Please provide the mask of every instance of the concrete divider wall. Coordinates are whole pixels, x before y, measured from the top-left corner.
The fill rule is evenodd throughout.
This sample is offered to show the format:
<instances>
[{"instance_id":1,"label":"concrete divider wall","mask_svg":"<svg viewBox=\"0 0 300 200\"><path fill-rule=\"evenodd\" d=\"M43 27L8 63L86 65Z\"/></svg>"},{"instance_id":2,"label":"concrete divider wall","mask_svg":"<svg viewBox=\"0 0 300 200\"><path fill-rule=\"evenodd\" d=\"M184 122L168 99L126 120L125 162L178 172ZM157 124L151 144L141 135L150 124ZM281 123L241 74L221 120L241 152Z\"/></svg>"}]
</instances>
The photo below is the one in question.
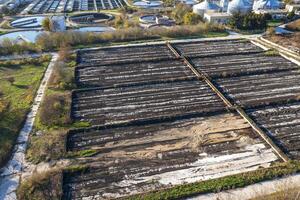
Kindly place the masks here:
<instances>
[{"instance_id":1,"label":"concrete divider wall","mask_svg":"<svg viewBox=\"0 0 300 200\"><path fill-rule=\"evenodd\" d=\"M197 77L205 81L209 86L222 100L229 108L232 108L252 127L259 136L260 137L270 146L279 158L285 162L288 162L289 160L288 156L281 150L265 132L251 119L241 107L232 104L223 94L214 84L214 83L209 80L211 80L209 76L196 69L188 60L185 56L181 55L180 54L171 44L167 42L167 45L174 54L176 57L180 56L185 64L186 64Z\"/></svg>"}]
</instances>

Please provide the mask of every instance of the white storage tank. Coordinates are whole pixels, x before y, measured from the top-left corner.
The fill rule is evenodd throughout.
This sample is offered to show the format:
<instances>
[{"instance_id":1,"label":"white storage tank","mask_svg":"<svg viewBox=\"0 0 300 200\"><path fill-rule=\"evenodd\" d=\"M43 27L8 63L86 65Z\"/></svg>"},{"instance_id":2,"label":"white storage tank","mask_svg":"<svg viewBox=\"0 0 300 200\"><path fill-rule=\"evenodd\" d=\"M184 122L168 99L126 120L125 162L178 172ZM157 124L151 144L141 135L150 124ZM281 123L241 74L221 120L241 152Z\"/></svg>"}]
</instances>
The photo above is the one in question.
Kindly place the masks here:
<instances>
[{"instance_id":1,"label":"white storage tank","mask_svg":"<svg viewBox=\"0 0 300 200\"><path fill-rule=\"evenodd\" d=\"M233 1L229 2L228 6L228 10L227 12L231 14L238 13L238 12L243 14L251 11L252 9L252 1L246 0L231 0Z\"/></svg>"},{"instance_id":2,"label":"white storage tank","mask_svg":"<svg viewBox=\"0 0 300 200\"><path fill-rule=\"evenodd\" d=\"M218 12L220 9L221 8L217 5L207 0L206 0L202 2L193 6L193 11L194 13L199 15L203 17L204 15L204 13L213 11L214 12Z\"/></svg>"}]
</instances>

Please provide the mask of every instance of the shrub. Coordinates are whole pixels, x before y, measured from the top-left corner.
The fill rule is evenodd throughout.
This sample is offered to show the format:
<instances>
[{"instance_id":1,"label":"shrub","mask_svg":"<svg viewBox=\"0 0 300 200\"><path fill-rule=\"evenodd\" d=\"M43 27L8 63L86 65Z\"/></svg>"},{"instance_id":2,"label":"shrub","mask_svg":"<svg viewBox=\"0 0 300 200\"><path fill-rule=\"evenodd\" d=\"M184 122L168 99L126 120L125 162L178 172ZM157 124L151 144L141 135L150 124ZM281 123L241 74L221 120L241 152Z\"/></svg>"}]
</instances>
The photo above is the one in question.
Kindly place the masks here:
<instances>
[{"instance_id":1,"label":"shrub","mask_svg":"<svg viewBox=\"0 0 300 200\"><path fill-rule=\"evenodd\" d=\"M70 94L65 94L56 93L52 94L46 95L42 103L39 114L39 119L42 124L49 127L60 126L65 126L71 123L70 114Z\"/></svg>"},{"instance_id":2,"label":"shrub","mask_svg":"<svg viewBox=\"0 0 300 200\"><path fill-rule=\"evenodd\" d=\"M51 171L40 173L36 173L26 180L22 181L17 191L17 195L18 199L25 200L60 200L62 197L62 175L60 171L58 170L51 170Z\"/></svg>"},{"instance_id":3,"label":"shrub","mask_svg":"<svg viewBox=\"0 0 300 200\"><path fill-rule=\"evenodd\" d=\"M64 130L48 130L43 133L39 135L35 135L30 138L27 153L27 158L31 161L35 163L37 163L43 161L55 160L61 158L65 153L65 139L66 131Z\"/></svg>"},{"instance_id":4,"label":"shrub","mask_svg":"<svg viewBox=\"0 0 300 200\"><path fill-rule=\"evenodd\" d=\"M177 4L175 8L172 12L172 18L176 20L177 24L182 24L183 22L183 21L185 14L186 14L192 11L192 9L188 6L182 3L178 3L180 4Z\"/></svg>"},{"instance_id":5,"label":"shrub","mask_svg":"<svg viewBox=\"0 0 300 200\"><path fill-rule=\"evenodd\" d=\"M192 12L189 12L185 14L183 18L183 23L186 25L193 25L197 24L202 21L202 20L201 16L198 15Z\"/></svg>"},{"instance_id":6,"label":"shrub","mask_svg":"<svg viewBox=\"0 0 300 200\"><path fill-rule=\"evenodd\" d=\"M49 17L46 17L42 22L42 26L45 31L51 31L52 27L51 26L51 21Z\"/></svg>"},{"instance_id":7,"label":"shrub","mask_svg":"<svg viewBox=\"0 0 300 200\"><path fill-rule=\"evenodd\" d=\"M64 45L60 47L58 54L59 57L58 60L61 61L67 62L71 60L71 50L70 46L66 45Z\"/></svg>"},{"instance_id":8,"label":"shrub","mask_svg":"<svg viewBox=\"0 0 300 200\"><path fill-rule=\"evenodd\" d=\"M261 30L266 28L267 24L267 16L263 14L248 13L246 14L238 13L234 13L230 20L229 21L229 26L231 26L233 28L244 30Z\"/></svg>"},{"instance_id":9,"label":"shrub","mask_svg":"<svg viewBox=\"0 0 300 200\"><path fill-rule=\"evenodd\" d=\"M224 27L220 25L214 25L203 23L196 26L178 26L170 28L160 28L148 29L146 30L138 27L128 28L121 29L113 32L98 33L82 32L73 32L71 31L62 33L58 32L53 33L49 34L45 33L38 36L36 43L44 50L51 50L59 48L64 45L74 46L79 45L86 45L100 43L123 42L138 40L149 39L153 39L163 37L167 35L172 36L173 38L186 36L197 35L211 31L220 31L224 32Z\"/></svg>"},{"instance_id":10,"label":"shrub","mask_svg":"<svg viewBox=\"0 0 300 200\"><path fill-rule=\"evenodd\" d=\"M41 49L37 46L32 43L25 42L19 43L14 43L9 39L3 39L5 40L0 41L0 55L7 55L15 53L15 54L30 53L36 53L41 51Z\"/></svg>"},{"instance_id":11,"label":"shrub","mask_svg":"<svg viewBox=\"0 0 300 200\"><path fill-rule=\"evenodd\" d=\"M274 27L269 27L266 32L266 34L271 36L275 35L276 32Z\"/></svg>"},{"instance_id":12,"label":"shrub","mask_svg":"<svg viewBox=\"0 0 300 200\"><path fill-rule=\"evenodd\" d=\"M72 68L68 67L64 62L56 62L53 68L53 71L49 81L49 88L65 90L66 89L72 89L74 86L74 74Z\"/></svg>"}]
</instances>

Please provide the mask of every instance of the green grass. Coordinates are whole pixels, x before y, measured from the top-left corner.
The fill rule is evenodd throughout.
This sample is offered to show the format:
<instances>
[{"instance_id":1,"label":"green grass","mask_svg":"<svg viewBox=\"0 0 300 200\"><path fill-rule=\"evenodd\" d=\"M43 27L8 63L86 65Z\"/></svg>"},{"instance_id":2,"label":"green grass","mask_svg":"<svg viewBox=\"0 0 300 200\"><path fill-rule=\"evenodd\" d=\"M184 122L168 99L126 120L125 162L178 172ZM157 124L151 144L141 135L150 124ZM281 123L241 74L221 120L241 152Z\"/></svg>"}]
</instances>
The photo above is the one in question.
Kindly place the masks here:
<instances>
[{"instance_id":1,"label":"green grass","mask_svg":"<svg viewBox=\"0 0 300 200\"><path fill-rule=\"evenodd\" d=\"M217 192L234 188L238 188L264 181L300 172L300 162L290 162L288 163L279 163L269 168L265 168L250 172L233 175L216 179L199 182L188 184L176 186L171 188L133 196L125 198L123 199L134 200L163 200L180 199L194 196L200 194L213 192Z\"/></svg>"},{"instance_id":2,"label":"green grass","mask_svg":"<svg viewBox=\"0 0 300 200\"><path fill-rule=\"evenodd\" d=\"M91 149L86 149L88 150L83 150L75 152L69 152L67 156L68 158L83 157L90 157L95 155L99 152L97 150Z\"/></svg>"},{"instance_id":3,"label":"green grass","mask_svg":"<svg viewBox=\"0 0 300 200\"><path fill-rule=\"evenodd\" d=\"M0 166L3 166L9 157L20 129L24 121L26 115L29 111L40 82L44 72L48 64L46 61L40 64L19 64L17 63L9 65L0 62L0 91L2 94L0 97L0 107L2 104L2 109L0 108Z\"/></svg>"},{"instance_id":4,"label":"green grass","mask_svg":"<svg viewBox=\"0 0 300 200\"><path fill-rule=\"evenodd\" d=\"M270 50L264 52L265 57L266 56L271 56L269 57L276 56L280 56L280 55L278 51L274 49L270 49Z\"/></svg>"},{"instance_id":5,"label":"green grass","mask_svg":"<svg viewBox=\"0 0 300 200\"><path fill-rule=\"evenodd\" d=\"M282 20L276 19L278 20L274 19L272 20L268 20L267 23L267 27L276 27L284 23Z\"/></svg>"}]
</instances>

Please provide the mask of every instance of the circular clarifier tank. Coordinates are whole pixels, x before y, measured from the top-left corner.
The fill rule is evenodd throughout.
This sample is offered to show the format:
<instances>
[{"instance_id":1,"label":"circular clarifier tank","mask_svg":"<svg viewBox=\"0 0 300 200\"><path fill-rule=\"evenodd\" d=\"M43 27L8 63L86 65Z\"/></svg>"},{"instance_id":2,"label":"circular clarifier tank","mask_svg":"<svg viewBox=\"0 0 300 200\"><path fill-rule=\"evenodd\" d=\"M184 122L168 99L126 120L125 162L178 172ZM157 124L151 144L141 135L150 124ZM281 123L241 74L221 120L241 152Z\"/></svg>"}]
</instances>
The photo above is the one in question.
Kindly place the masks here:
<instances>
[{"instance_id":1,"label":"circular clarifier tank","mask_svg":"<svg viewBox=\"0 0 300 200\"><path fill-rule=\"evenodd\" d=\"M162 1L149 1L146 0L142 1L137 1L132 4L135 6L141 8L151 9L152 8L157 8L162 7L163 3Z\"/></svg>"},{"instance_id":2,"label":"circular clarifier tank","mask_svg":"<svg viewBox=\"0 0 300 200\"><path fill-rule=\"evenodd\" d=\"M43 16L35 16L33 17L26 17L17 19L11 22L10 25L15 28L38 28L42 26L42 21L46 18Z\"/></svg>"},{"instance_id":3,"label":"circular clarifier tank","mask_svg":"<svg viewBox=\"0 0 300 200\"><path fill-rule=\"evenodd\" d=\"M139 20L141 23L151 24L155 24L156 22L156 15L144 15L140 17Z\"/></svg>"},{"instance_id":4,"label":"circular clarifier tank","mask_svg":"<svg viewBox=\"0 0 300 200\"><path fill-rule=\"evenodd\" d=\"M112 19L113 17L112 15L104 13L79 13L81 14L77 14L70 17L69 18L70 21L77 24L96 24L105 22Z\"/></svg>"}]
</instances>

